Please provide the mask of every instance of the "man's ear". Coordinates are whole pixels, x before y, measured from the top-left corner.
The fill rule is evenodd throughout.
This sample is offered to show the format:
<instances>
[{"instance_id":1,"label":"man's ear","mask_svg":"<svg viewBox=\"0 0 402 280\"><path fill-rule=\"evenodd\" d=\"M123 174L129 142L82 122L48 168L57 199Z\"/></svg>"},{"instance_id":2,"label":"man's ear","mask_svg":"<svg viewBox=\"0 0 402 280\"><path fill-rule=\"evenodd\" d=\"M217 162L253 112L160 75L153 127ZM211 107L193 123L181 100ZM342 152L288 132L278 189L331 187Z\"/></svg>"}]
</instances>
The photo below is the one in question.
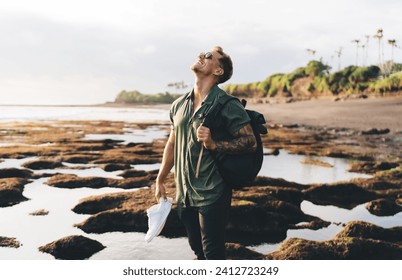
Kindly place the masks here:
<instances>
[{"instance_id":1,"label":"man's ear","mask_svg":"<svg viewBox=\"0 0 402 280\"><path fill-rule=\"evenodd\" d=\"M214 74L218 76L222 76L224 73L224 71L220 66L217 70L216 69Z\"/></svg>"}]
</instances>

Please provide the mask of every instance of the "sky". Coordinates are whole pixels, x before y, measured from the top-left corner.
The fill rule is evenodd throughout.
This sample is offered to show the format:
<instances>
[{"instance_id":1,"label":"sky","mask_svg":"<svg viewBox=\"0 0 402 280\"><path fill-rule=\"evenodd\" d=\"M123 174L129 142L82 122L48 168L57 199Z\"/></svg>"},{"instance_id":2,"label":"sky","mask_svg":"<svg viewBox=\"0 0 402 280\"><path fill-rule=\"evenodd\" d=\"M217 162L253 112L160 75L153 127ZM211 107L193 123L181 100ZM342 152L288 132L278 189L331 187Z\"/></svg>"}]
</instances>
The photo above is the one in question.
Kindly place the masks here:
<instances>
[{"instance_id":1,"label":"sky","mask_svg":"<svg viewBox=\"0 0 402 280\"><path fill-rule=\"evenodd\" d=\"M356 64L356 56L358 65L378 63L378 41L373 37L379 28L383 29L383 51L385 60L391 60L391 46L387 43L387 39L394 39L402 46L402 1L394 0L335 0L324 1L316 0L249 0L245 1L223 0L192 1L188 0L38 0L0 0L0 104L68 105L77 104L97 104L113 101L119 92L137 90L143 93L178 92L167 84L183 81L191 87L194 81L194 76L190 69L198 54L219 45L231 56L234 64L234 75L228 83L247 83L262 80L275 73L286 73L306 64L310 59L320 59L337 70L339 63L343 67ZM402 48L394 48L393 60L402 63ZM355 39L366 45L367 35L369 36L368 47L356 49ZM335 52L343 47L340 61ZM312 49L317 52L313 55L305 49Z\"/></svg>"}]
</instances>

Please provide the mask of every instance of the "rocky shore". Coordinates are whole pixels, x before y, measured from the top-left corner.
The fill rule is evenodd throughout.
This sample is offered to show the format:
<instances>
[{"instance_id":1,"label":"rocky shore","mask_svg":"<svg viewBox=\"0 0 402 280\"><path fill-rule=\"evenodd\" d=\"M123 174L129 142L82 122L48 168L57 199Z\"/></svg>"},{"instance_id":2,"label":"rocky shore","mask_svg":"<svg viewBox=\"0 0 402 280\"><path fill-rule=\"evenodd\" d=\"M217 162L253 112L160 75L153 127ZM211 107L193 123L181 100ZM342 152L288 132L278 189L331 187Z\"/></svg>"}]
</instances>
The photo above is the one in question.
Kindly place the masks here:
<instances>
[{"instance_id":1,"label":"rocky shore","mask_svg":"<svg viewBox=\"0 0 402 280\"><path fill-rule=\"evenodd\" d=\"M348 182L329 184L300 184L276 178L258 177L254 185L234 192L231 212L227 232L227 256L232 259L402 259L402 226L387 229L362 221L349 222L333 239L319 242L297 238L291 238L282 243L279 249L266 255L248 249L244 246L285 241L289 229L316 229L328 227L332 223L304 213L300 206L302 201L306 200L319 205L334 205L346 210L366 202L368 210L375 216L392 216L402 211L402 153L400 147L402 140L402 130L378 131L367 132L368 128L332 127L288 122L280 123L269 121L269 134L263 138L264 146L270 149L273 157L284 149L295 154L328 156L355 159L356 163L351 166L349 170L373 175L371 179L355 179ZM154 140L150 143L123 143L113 139L96 140L84 139L85 134L123 134L125 129L145 129L155 125L105 121L62 121L41 123L4 123L0 132L0 143L14 143L8 146L0 146L0 159L18 159L37 157L18 168L0 168L0 207L9 207L27 200L23 195L24 186L33 180L47 177L46 184L54 188L98 188L107 187L120 188L126 191L82 198L72 211L91 216L74 225L85 233L126 232L146 232L148 227L146 209L155 203L154 192L150 187L155 179L158 170L144 171L131 168L134 164L151 164L160 162L166 138ZM45 245L38 250L52 254L57 258L72 259L84 259L105 247L83 237L68 236ZM40 170L66 168L68 164L86 164L99 167L106 171L120 171L121 179L97 177L83 177L65 174L46 174ZM178 219L174 205L162 234L167 237L185 236L185 231ZM19 242L11 237L0 237L0 246L15 246ZM174 198L175 192L173 177L171 173L168 184L168 194ZM159 129L170 130L168 125L157 124ZM77 248L89 248L81 253ZM88 168L83 166L75 168Z\"/></svg>"}]
</instances>

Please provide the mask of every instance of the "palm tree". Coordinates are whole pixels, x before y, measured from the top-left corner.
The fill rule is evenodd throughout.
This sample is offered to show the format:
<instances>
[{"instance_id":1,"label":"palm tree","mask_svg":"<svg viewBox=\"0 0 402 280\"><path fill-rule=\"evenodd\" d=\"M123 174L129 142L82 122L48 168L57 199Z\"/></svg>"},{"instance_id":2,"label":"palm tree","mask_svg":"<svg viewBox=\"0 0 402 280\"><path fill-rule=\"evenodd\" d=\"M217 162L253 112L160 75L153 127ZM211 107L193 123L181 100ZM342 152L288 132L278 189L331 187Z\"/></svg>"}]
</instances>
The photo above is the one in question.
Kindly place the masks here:
<instances>
[{"instance_id":1,"label":"palm tree","mask_svg":"<svg viewBox=\"0 0 402 280\"><path fill-rule=\"evenodd\" d=\"M360 46L362 49L362 65L363 67L366 66L365 61L365 49L366 45L362 44L364 45L360 45Z\"/></svg>"},{"instance_id":2,"label":"palm tree","mask_svg":"<svg viewBox=\"0 0 402 280\"><path fill-rule=\"evenodd\" d=\"M388 42L391 46L391 61L393 64L394 51L394 47L397 47L396 40L394 39L389 39Z\"/></svg>"},{"instance_id":3,"label":"palm tree","mask_svg":"<svg viewBox=\"0 0 402 280\"><path fill-rule=\"evenodd\" d=\"M309 48L305 50L310 54L310 56L311 54L314 60L315 56L316 50L310 49Z\"/></svg>"},{"instance_id":4,"label":"palm tree","mask_svg":"<svg viewBox=\"0 0 402 280\"><path fill-rule=\"evenodd\" d=\"M360 40L356 39L352 40L352 43L356 43L356 63L355 63L357 67L358 65L358 52Z\"/></svg>"},{"instance_id":5,"label":"palm tree","mask_svg":"<svg viewBox=\"0 0 402 280\"><path fill-rule=\"evenodd\" d=\"M366 49L365 58L364 67L367 63L368 65L368 61L369 45L369 41L370 35L365 35L366 39L366 45L365 43Z\"/></svg>"},{"instance_id":6,"label":"palm tree","mask_svg":"<svg viewBox=\"0 0 402 280\"><path fill-rule=\"evenodd\" d=\"M383 37L383 29L379 28L381 29L378 29L376 34L373 37L377 39L378 39L379 45L378 44L379 60L379 65L383 64L382 63L381 48L381 41Z\"/></svg>"},{"instance_id":7,"label":"palm tree","mask_svg":"<svg viewBox=\"0 0 402 280\"><path fill-rule=\"evenodd\" d=\"M341 59L342 51L343 47L339 47L339 50L334 52L337 54L338 60L338 71L340 70L341 66Z\"/></svg>"}]
</instances>

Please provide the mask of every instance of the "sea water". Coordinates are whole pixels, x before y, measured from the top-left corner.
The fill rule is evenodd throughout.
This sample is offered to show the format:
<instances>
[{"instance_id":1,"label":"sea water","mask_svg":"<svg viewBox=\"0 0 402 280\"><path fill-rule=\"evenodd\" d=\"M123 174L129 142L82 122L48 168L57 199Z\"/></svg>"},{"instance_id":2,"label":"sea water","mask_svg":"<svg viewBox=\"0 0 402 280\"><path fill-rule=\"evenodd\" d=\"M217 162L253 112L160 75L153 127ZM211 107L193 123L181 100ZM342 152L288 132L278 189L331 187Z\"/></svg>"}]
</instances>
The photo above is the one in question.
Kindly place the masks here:
<instances>
[{"instance_id":1,"label":"sea water","mask_svg":"<svg viewBox=\"0 0 402 280\"><path fill-rule=\"evenodd\" d=\"M150 243L144 242L145 233L131 232L133 233L116 232L97 234L87 234L73 225L87 219L89 215L77 214L70 210L82 199L89 196L109 193L134 191L107 187L99 189L82 188L74 189L64 189L51 187L45 184L47 178L39 178L26 185L23 194L29 200L10 207L0 208L0 236L14 237L23 244L20 248L8 248L0 247L0 259L54 259L51 255L39 252L38 247L69 235L81 235L100 241L106 248L94 255L89 259L190 259L194 257L186 238L173 238L157 237ZM353 178L368 178L368 175L346 172L351 161L326 157L310 157L290 154L282 149L278 156L265 156L263 166L260 175L274 177L305 184L318 183L330 183L349 180ZM0 105L0 121L30 121L70 119L75 120L96 120L143 121L167 123L168 111L160 109L154 110L131 108L84 108L64 109L58 112L59 107L43 111L34 106L28 113L18 107L5 113ZM320 206L304 200L300 206L306 214L316 216L333 223L328 227L320 230L288 230L287 237L298 237L314 240L327 240L333 238L343 227L339 224L354 220L364 220L386 227L402 225L402 213L389 217L377 217L369 213L365 208L365 203L350 210L343 209L333 206ZM122 135L98 134L86 135L86 139L114 139L126 142L151 140L166 137L166 130L151 127L144 130L131 130ZM65 167L57 169L39 171L45 173L54 173L75 174L82 177L93 176L120 179L119 171L107 172L95 165L69 164L65 163ZM0 168L20 168L23 163L36 158L32 157L23 159L4 159L0 164ZM250 248L266 254L276 249L279 244L264 244ZM309 158L332 164L332 168L301 163ZM160 164L131 166L136 169L149 170L159 169ZM49 211L47 216L33 216L28 214L41 209Z\"/></svg>"}]
</instances>

